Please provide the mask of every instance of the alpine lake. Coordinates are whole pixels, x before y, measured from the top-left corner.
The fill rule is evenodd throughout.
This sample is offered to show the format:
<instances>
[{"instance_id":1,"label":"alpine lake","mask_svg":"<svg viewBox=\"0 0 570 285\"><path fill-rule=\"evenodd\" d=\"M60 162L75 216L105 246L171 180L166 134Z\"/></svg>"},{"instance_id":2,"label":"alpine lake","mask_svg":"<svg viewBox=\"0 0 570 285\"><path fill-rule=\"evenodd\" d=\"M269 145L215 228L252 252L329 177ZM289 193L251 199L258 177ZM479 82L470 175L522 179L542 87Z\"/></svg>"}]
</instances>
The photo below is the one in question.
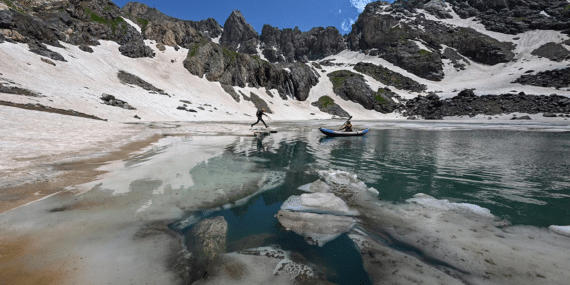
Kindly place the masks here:
<instances>
[{"instance_id":1,"label":"alpine lake","mask_svg":"<svg viewBox=\"0 0 570 285\"><path fill-rule=\"evenodd\" d=\"M222 209L192 212L187 215L200 218L223 216L228 223L228 251L243 250L243 241L263 237L255 246L279 245L283 250L299 253L311 263L326 268L326 280L338 284L372 284L362 265L362 259L351 239L344 234L321 247L307 244L302 237L282 227L275 216L288 196L304 194L298 187L318 179L317 170L337 169L355 174L370 187L379 190L378 200L403 203L418 193L424 193L439 199L446 199L453 202L474 204L488 209L496 216L513 225L527 225L541 227L568 223L570 209L567 205L570 198L570 131L550 126L544 128L540 125L514 125L402 123L379 129L372 129L366 136L327 138L315 128L304 128L294 131L283 131L269 136L237 139L226 146L222 154L190 170L190 174L207 173L211 180L227 180L227 166L234 171L276 172L284 174L279 185L248 198L246 204L226 206ZM192 227L172 224L171 228L183 235ZM241 168L233 166L236 160L254 163L252 167ZM400 247L402 251L409 251L404 247Z\"/></svg>"}]
</instances>

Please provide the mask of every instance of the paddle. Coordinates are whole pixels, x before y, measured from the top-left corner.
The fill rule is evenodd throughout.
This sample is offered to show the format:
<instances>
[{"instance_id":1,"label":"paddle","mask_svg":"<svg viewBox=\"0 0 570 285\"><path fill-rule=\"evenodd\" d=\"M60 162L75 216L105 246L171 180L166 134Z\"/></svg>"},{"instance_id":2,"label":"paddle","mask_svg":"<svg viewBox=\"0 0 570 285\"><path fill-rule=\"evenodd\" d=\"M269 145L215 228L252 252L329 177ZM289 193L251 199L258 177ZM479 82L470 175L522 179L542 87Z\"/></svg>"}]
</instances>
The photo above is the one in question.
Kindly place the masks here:
<instances>
[{"instance_id":1,"label":"paddle","mask_svg":"<svg viewBox=\"0 0 570 285\"><path fill-rule=\"evenodd\" d=\"M347 120L347 121L341 126L342 127L337 130L341 130L346 124L351 118L352 120L352 116L350 116Z\"/></svg>"}]
</instances>

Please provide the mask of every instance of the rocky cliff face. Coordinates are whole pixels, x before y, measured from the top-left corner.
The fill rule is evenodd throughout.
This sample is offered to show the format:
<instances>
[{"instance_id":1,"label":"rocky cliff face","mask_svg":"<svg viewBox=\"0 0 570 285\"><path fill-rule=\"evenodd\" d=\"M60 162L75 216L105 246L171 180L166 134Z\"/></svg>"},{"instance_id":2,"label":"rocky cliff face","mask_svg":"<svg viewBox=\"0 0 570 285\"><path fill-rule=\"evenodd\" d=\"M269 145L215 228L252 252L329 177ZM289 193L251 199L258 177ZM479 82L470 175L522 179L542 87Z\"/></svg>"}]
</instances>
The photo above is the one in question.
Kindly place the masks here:
<instances>
[{"instance_id":1,"label":"rocky cliff face","mask_svg":"<svg viewBox=\"0 0 570 285\"><path fill-rule=\"evenodd\" d=\"M217 81L224 85L229 85L243 87L264 87L268 89L277 89L281 97L285 99L292 97L302 101L307 99L311 87L315 85L318 81L317 77L313 72L311 68L301 63L296 63L284 66L278 67L271 63L260 59L259 57L233 51L211 42L204 41L195 44L190 50L187 57L184 61L184 67L191 73L201 77L205 76L209 81ZM284 69L282 68L288 68L290 72Z\"/></svg>"},{"instance_id":2,"label":"rocky cliff face","mask_svg":"<svg viewBox=\"0 0 570 285\"><path fill-rule=\"evenodd\" d=\"M153 57L152 50L144 45L143 39L136 29L125 22L121 16L121 11L116 5L109 1L103 0L77 1L76 0L62 1L36 0L38 1L19 1L13 2L9 10L0 10L0 28L5 36L15 41L29 43L37 42L53 46L61 47L59 41L77 45L98 45L98 39L114 41L122 45L121 52L127 56L134 57Z\"/></svg>"},{"instance_id":3,"label":"rocky cliff face","mask_svg":"<svg viewBox=\"0 0 570 285\"><path fill-rule=\"evenodd\" d=\"M151 8L144 4L135 2L129 2L121 9L129 19L140 26L145 39L151 39L163 44L173 46L181 46L189 49L193 44L203 38L209 39L219 37L222 32L222 28L214 19L210 18L206 20L198 21L187 21L181 20L165 15L156 9Z\"/></svg>"},{"instance_id":4,"label":"rocky cliff face","mask_svg":"<svg viewBox=\"0 0 570 285\"><path fill-rule=\"evenodd\" d=\"M564 0L534 0L530 1L518 0L493 0L489 1L477 0L449 0L453 10L462 18L477 17L488 30L510 34L515 34L535 29L544 30L560 30L570 34L570 12L569 3Z\"/></svg>"},{"instance_id":5,"label":"rocky cliff face","mask_svg":"<svg viewBox=\"0 0 570 285\"><path fill-rule=\"evenodd\" d=\"M392 7L382 2L375 2L367 5L365 10L359 17L347 39L348 45L352 50L363 51L372 55L376 55L418 76L435 81L441 80L444 76L442 67L441 52L443 45L453 48L460 54L476 62L492 65L503 62L508 62L514 57L512 44L500 42L471 28L463 28L453 27L436 22L427 20L424 14L411 12L422 6L420 1L397 2ZM418 42L422 43L427 48L419 48Z\"/></svg>"},{"instance_id":6,"label":"rocky cliff face","mask_svg":"<svg viewBox=\"0 0 570 285\"><path fill-rule=\"evenodd\" d=\"M272 62L293 62L297 61L304 62L321 59L330 55L334 55L347 48L342 37L337 29L333 27L321 28L323 27L314 28L307 32L301 32L298 28L281 30L276 27L268 25L264 25L261 36L261 49L265 57Z\"/></svg>"}]
</instances>

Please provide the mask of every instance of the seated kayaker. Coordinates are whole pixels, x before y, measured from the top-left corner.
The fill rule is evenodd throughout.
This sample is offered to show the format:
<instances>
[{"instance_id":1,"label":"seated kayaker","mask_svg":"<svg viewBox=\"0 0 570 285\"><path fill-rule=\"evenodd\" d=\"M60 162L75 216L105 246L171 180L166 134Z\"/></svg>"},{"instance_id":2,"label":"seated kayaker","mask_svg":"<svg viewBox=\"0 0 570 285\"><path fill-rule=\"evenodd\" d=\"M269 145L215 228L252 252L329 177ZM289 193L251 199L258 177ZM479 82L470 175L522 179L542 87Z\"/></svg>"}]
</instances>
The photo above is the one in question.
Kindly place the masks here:
<instances>
[{"instance_id":1,"label":"seated kayaker","mask_svg":"<svg viewBox=\"0 0 570 285\"><path fill-rule=\"evenodd\" d=\"M346 132L351 132L353 131L351 122L349 120L338 130Z\"/></svg>"}]
</instances>

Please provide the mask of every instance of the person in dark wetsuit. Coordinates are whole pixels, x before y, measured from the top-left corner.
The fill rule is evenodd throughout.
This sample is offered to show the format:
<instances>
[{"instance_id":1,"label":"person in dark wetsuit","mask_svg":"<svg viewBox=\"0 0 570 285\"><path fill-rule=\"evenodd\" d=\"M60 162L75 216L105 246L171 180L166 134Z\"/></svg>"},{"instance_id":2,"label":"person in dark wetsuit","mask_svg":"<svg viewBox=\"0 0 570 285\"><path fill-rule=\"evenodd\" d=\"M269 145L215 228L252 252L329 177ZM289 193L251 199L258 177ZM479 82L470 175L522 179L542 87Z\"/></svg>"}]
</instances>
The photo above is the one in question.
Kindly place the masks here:
<instances>
[{"instance_id":1,"label":"person in dark wetsuit","mask_svg":"<svg viewBox=\"0 0 570 285\"><path fill-rule=\"evenodd\" d=\"M252 124L251 125L252 128L253 126L261 121L265 125L266 129L268 127L267 125L262 118L263 114L264 115L269 118L269 116L265 114L265 110L263 107L260 111L259 108L256 113L256 114L258 121Z\"/></svg>"}]
</instances>

